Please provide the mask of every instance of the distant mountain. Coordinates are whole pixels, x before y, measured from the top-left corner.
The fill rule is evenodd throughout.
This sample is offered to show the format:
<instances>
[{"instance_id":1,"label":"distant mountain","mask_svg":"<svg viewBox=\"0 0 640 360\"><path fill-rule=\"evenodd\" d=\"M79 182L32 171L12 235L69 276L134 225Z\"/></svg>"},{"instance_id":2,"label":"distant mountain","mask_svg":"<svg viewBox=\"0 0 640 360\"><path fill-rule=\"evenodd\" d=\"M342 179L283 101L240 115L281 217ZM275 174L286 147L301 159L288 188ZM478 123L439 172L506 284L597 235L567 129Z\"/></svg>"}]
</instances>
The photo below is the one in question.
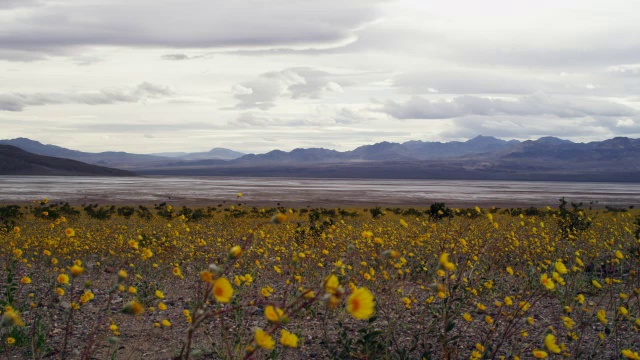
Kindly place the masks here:
<instances>
[{"instance_id":1,"label":"distant mountain","mask_svg":"<svg viewBox=\"0 0 640 360\"><path fill-rule=\"evenodd\" d=\"M184 152L170 153L157 153L152 155L155 155L169 157L178 158L182 160L208 160L212 159L221 160L231 160L239 158L245 155L245 153L243 153L228 149L224 148L214 148L207 152L196 152L188 153Z\"/></svg>"},{"instance_id":2,"label":"distant mountain","mask_svg":"<svg viewBox=\"0 0 640 360\"><path fill-rule=\"evenodd\" d=\"M81 176L136 176L132 172L100 166L92 165L69 159L39 155L28 152L14 146L8 145L0 145L0 175L50 175Z\"/></svg>"},{"instance_id":3,"label":"distant mountain","mask_svg":"<svg viewBox=\"0 0 640 360\"><path fill-rule=\"evenodd\" d=\"M39 142L25 138L18 138L9 140L0 140L0 144L5 145L11 145L35 154L46 156L60 157L97 165L121 168L131 168L143 164L147 165L162 163L171 159L150 155L134 154L123 152L117 152L113 151L97 153L82 152L68 149L54 145L46 145Z\"/></svg>"},{"instance_id":4,"label":"distant mountain","mask_svg":"<svg viewBox=\"0 0 640 360\"><path fill-rule=\"evenodd\" d=\"M216 176L260 176L283 177L432 179L525 180L568 181L613 181L640 182L640 139L616 138L599 142L577 143L547 136L534 141L505 141L490 137L477 137L465 142L451 142L447 143L412 141L400 144L387 142L364 146L345 152L317 148L305 149L296 149L290 152L275 150L265 154L244 156L238 159L209 166L194 166L187 163L174 167L138 169L144 174Z\"/></svg>"},{"instance_id":5,"label":"distant mountain","mask_svg":"<svg viewBox=\"0 0 640 360\"><path fill-rule=\"evenodd\" d=\"M412 141L401 143L384 142L361 146L351 151L341 152L321 148L295 149L290 152L276 150L263 154L253 155L255 154L245 155L232 163L262 165L268 163L295 163L302 162L325 163L371 161L407 161L452 158L466 155L498 151L510 148L521 142L515 140L505 141L493 137L479 136L465 142L449 142L445 143L437 142Z\"/></svg>"},{"instance_id":6,"label":"distant mountain","mask_svg":"<svg viewBox=\"0 0 640 360\"><path fill-rule=\"evenodd\" d=\"M522 142L514 140L508 141L486 136L479 136L464 142L438 142L410 141L402 143L382 142L342 152L323 148L300 148L289 151L274 150L264 154L250 154L226 160L219 157L237 157L240 153L218 148L202 153L163 153L165 156L132 154L121 152L86 153L51 145L45 145L25 138L1 141L17 144L23 148L32 148L34 153L47 153L96 164L129 169L141 174L196 176L246 176L380 178L437 179L536 180L606 181L625 181L640 182L640 140L620 137L598 142L577 143L553 137L547 137Z\"/></svg>"},{"instance_id":7,"label":"distant mountain","mask_svg":"<svg viewBox=\"0 0 640 360\"><path fill-rule=\"evenodd\" d=\"M15 146L31 153L47 156L61 157L98 165L128 169L133 169L139 167L160 166L163 164L175 162L177 158L183 160L193 160L216 159L228 160L237 158L245 154L226 149L220 148L215 148L208 152L194 153L165 153L165 155L155 154L150 155L142 154L135 154L118 151L110 151L97 153L83 152L69 149L53 145L46 145L34 140L23 138L17 138L9 140L0 140L0 144Z\"/></svg>"},{"instance_id":8,"label":"distant mountain","mask_svg":"<svg viewBox=\"0 0 640 360\"><path fill-rule=\"evenodd\" d=\"M248 165L255 164L284 163L319 163L341 161L347 160L343 153L333 150L321 148L308 148L306 149L298 148L288 152L274 150L264 154L249 154L235 160L231 163Z\"/></svg>"},{"instance_id":9,"label":"distant mountain","mask_svg":"<svg viewBox=\"0 0 640 360\"><path fill-rule=\"evenodd\" d=\"M478 136L465 142L446 142L448 143L436 142L410 141L401 144L384 142L371 145L362 146L348 153L351 159L370 160L424 160L448 158L452 158L472 154L484 153L497 151L509 148L520 143L516 140L507 141L498 139L494 137Z\"/></svg>"}]
</instances>

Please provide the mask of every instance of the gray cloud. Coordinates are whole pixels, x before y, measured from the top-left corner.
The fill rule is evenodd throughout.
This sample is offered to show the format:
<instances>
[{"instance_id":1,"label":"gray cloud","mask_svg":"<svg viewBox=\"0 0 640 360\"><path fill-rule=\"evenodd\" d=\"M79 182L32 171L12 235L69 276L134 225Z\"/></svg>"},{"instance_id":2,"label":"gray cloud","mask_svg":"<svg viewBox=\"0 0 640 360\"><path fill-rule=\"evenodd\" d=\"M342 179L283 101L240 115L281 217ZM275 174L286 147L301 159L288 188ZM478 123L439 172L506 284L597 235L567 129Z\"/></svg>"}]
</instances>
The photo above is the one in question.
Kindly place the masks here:
<instances>
[{"instance_id":1,"label":"gray cloud","mask_svg":"<svg viewBox=\"0 0 640 360\"><path fill-rule=\"evenodd\" d=\"M366 112L361 109L357 110L344 106L317 105L313 111L302 115L296 115L286 114L282 117L274 117L261 113L251 111L242 113L234 120L229 122L228 125L243 127L315 127L338 126L351 125L367 121L372 119L362 114Z\"/></svg>"},{"instance_id":2,"label":"gray cloud","mask_svg":"<svg viewBox=\"0 0 640 360\"><path fill-rule=\"evenodd\" d=\"M393 85L411 93L427 93L460 94L529 94L540 91L547 91L561 87L559 83L553 83L543 79L539 79L519 73L506 70L500 71L494 71L487 69L477 69L462 68L458 69L440 69L428 71L404 73L395 77L393 81Z\"/></svg>"},{"instance_id":3,"label":"gray cloud","mask_svg":"<svg viewBox=\"0 0 640 360\"><path fill-rule=\"evenodd\" d=\"M339 43L353 39L355 30L380 16L378 5L382 0L355 0L347 2L334 0L320 2L276 0L267 2L248 0L225 1L217 0L156 1L146 0L132 2L123 0L87 0L80 2L68 2L48 1L45 6L31 8L26 12L6 17L0 37L0 44L5 48L51 53L60 49L98 45L137 46L154 46L180 48L257 47L333 46ZM16 7L17 1L2 0L6 7Z\"/></svg>"},{"instance_id":4,"label":"gray cloud","mask_svg":"<svg viewBox=\"0 0 640 360\"><path fill-rule=\"evenodd\" d=\"M298 117L290 119L283 119L266 116L252 112L246 112L239 115L236 120L227 123L232 126L237 126L247 128L289 127L322 126L327 124L326 120L317 118L310 117L300 118Z\"/></svg>"},{"instance_id":5,"label":"gray cloud","mask_svg":"<svg viewBox=\"0 0 640 360\"><path fill-rule=\"evenodd\" d=\"M640 64L629 64L625 65L610 66L607 70L607 72L612 75L627 78L629 77L633 78L640 77Z\"/></svg>"},{"instance_id":6,"label":"gray cloud","mask_svg":"<svg viewBox=\"0 0 640 360\"><path fill-rule=\"evenodd\" d=\"M31 7L37 5L38 5L42 2L38 0L0 0L0 10L4 10L18 8L24 8Z\"/></svg>"},{"instance_id":7,"label":"gray cloud","mask_svg":"<svg viewBox=\"0 0 640 360\"><path fill-rule=\"evenodd\" d=\"M310 98L315 99L320 98L323 93L332 92L342 92L342 86L335 81L335 76L326 72L310 68L299 67L301 68L291 68L275 72L269 72L265 73L253 80L245 82L235 86L232 90L235 97L239 102L235 107L241 109L257 108L265 110L275 106L275 101L281 97L290 97L295 99L302 98Z\"/></svg>"},{"instance_id":8,"label":"gray cloud","mask_svg":"<svg viewBox=\"0 0 640 360\"><path fill-rule=\"evenodd\" d=\"M0 110L11 111L21 111L28 106L36 106L56 104L76 104L99 105L119 103L128 103L144 101L147 99L169 97L175 94L170 88L163 86L144 82L134 87L127 89L104 89L96 92L74 93L8 93L0 94Z\"/></svg>"},{"instance_id":9,"label":"gray cloud","mask_svg":"<svg viewBox=\"0 0 640 360\"><path fill-rule=\"evenodd\" d=\"M175 53L171 54L166 54L161 57L163 58L161 59L174 61L187 60L191 58L188 55L180 53Z\"/></svg>"},{"instance_id":10,"label":"gray cloud","mask_svg":"<svg viewBox=\"0 0 640 360\"><path fill-rule=\"evenodd\" d=\"M443 119L474 115L490 116L503 115L533 116L538 115L549 115L564 118L575 118L587 116L633 116L639 111L625 105L605 101L580 98L556 97L539 93L533 95L523 96L514 101L471 96L462 96L449 101L432 101L423 97L414 96L406 102L402 104L391 101L387 101L382 108L381 111L399 119Z\"/></svg>"}]
</instances>

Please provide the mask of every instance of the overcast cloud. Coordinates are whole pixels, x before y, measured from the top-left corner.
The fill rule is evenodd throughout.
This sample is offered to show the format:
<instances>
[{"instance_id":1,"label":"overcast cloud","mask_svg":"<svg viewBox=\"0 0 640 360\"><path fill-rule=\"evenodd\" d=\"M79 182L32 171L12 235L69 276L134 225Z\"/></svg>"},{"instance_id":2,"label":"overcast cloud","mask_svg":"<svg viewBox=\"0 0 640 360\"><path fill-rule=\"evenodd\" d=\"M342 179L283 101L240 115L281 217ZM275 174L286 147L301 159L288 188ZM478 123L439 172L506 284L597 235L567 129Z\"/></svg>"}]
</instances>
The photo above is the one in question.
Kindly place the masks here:
<instances>
[{"instance_id":1,"label":"overcast cloud","mask_svg":"<svg viewBox=\"0 0 640 360\"><path fill-rule=\"evenodd\" d=\"M640 0L547 0L510 2L505 0L428 2L420 0L299 1L295 0L179 0L157 1L92 0L80 1L38 0L0 0L0 138L23 137L85 151L120 150L143 153L170 151L205 151L214 147L228 147L245 153L313 146L345 150L380 141L438 140L462 140L481 135L521 139L555 136L576 141L601 140L615 136L640 137Z\"/></svg>"}]
</instances>

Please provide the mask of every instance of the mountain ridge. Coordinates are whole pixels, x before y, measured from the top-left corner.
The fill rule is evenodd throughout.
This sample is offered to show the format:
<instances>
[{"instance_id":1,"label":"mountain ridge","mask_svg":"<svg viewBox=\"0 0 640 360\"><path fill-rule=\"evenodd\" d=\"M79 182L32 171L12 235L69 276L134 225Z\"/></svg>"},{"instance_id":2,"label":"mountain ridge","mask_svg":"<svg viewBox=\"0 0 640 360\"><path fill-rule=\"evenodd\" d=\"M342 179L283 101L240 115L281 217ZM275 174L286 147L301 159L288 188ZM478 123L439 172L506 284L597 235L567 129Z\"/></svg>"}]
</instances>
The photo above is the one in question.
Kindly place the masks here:
<instances>
[{"instance_id":1,"label":"mountain ridge","mask_svg":"<svg viewBox=\"0 0 640 360\"><path fill-rule=\"evenodd\" d=\"M488 136L478 136L467 141L437 142L414 140L401 143L383 142L360 146L352 150L340 151L322 148L299 148L289 151L275 150L262 154L247 154L231 160L211 159L192 160L175 157L136 163L128 163L128 169L140 174L154 175L201 176L248 176L382 178L432 179L529 180L614 181L640 181L640 139L621 137L585 143L578 143L553 137L543 137L536 140L504 140ZM122 152L105 152L113 163L132 154ZM53 146L58 151L67 151L76 155L76 151Z\"/></svg>"},{"instance_id":2,"label":"mountain ridge","mask_svg":"<svg viewBox=\"0 0 640 360\"><path fill-rule=\"evenodd\" d=\"M45 156L31 153L17 147L10 145L0 145L0 175L38 175L69 176L135 176L136 174L128 171L83 163L79 161L64 158Z\"/></svg>"}]
</instances>

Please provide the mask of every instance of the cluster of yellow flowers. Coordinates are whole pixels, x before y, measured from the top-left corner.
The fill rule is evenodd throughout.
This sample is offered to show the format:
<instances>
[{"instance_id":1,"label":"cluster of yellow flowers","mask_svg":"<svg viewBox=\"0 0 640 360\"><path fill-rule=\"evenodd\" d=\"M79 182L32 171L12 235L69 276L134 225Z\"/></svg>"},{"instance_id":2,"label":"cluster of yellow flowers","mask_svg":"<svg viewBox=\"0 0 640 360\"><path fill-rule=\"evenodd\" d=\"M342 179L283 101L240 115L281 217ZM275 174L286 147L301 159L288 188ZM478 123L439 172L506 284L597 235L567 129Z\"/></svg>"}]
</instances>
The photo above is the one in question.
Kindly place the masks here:
<instances>
[{"instance_id":1,"label":"cluster of yellow flowers","mask_svg":"<svg viewBox=\"0 0 640 360\"><path fill-rule=\"evenodd\" d=\"M29 214L15 227L0 233L0 266L15 279L11 285L3 274L1 288L10 289L11 304L2 304L2 342L17 353L24 342L13 329L34 324L36 315L68 321L95 321L95 333L50 337L56 348L64 348L65 336L75 343L92 344L108 334L123 343L133 331L158 332L154 346L168 348L182 345L181 358L189 358L192 348L201 347L207 337L215 340L227 357L249 358L261 350L284 357L295 348L308 348L327 357L340 357L330 349L351 346L346 353L366 358L386 357L405 351L411 359L430 352L432 358L539 358L580 356L598 358L614 355L639 360L640 326L639 240L635 236L637 210L623 212L585 211L582 215L593 223L588 229L563 231L556 212L546 209L535 215L511 214L480 208L454 210L455 217L438 220L387 209L384 215L373 218L361 208L352 212L320 211L313 221L308 209L248 210L243 216L239 207L210 210L213 216L196 222L171 210L172 217L96 219L73 214L58 223ZM110 349L86 346L104 356Z\"/></svg>"}]
</instances>

